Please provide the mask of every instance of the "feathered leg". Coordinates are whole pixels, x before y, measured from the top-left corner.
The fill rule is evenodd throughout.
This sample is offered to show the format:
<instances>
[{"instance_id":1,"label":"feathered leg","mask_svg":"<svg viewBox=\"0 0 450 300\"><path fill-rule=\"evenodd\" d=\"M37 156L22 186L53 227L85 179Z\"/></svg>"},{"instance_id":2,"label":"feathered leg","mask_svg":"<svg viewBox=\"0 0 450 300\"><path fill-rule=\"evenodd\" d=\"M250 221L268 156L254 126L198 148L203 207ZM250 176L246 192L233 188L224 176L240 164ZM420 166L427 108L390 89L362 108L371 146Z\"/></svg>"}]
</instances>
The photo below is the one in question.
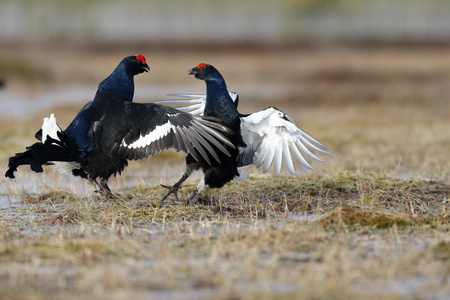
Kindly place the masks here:
<instances>
[{"instance_id":1,"label":"feathered leg","mask_svg":"<svg viewBox=\"0 0 450 300\"><path fill-rule=\"evenodd\" d=\"M101 178L99 183L95 178L89 177L88 180L89 183L94 186L94 193L97 193L101 195L102 196L107 196L112 194L110 189L107 183L107 179Z\"/></svg>"},{"instance_id":2,"label":"feathered leg","mask_svg":"<svg viewBox=\"0 0 450 300\"><path fill-rule=\"evenodd\" d=\"M112 193L108 185L108 179L102 178L100 180L101 194L104 195L111 195Z\"/></svg>"},{"instance_id":3,"label":"feathered leg","mask_svg":"<svg viewBox=\"0 0 450 300\"><path fill-rule=\"evenodd\" d=\"M204 190L206 185L205 184L205 177L203 176L197 186L194 190L190 197L188 201L188 203L196 203L197 201L197 197L200 193L200 192Z\"/></svg>"}]
</instances>

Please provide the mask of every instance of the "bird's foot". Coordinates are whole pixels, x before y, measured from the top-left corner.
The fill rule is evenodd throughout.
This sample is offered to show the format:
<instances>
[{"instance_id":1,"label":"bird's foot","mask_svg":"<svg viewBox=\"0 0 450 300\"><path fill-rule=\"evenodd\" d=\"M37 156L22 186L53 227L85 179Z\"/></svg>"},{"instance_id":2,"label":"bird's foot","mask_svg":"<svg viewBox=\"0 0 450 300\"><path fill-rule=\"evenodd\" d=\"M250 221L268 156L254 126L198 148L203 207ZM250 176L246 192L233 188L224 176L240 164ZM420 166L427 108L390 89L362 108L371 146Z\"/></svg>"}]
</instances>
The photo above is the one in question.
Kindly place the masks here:
<instances>
[{"instance_id":1,"label":"bird's foot","mask_svg":"<svg viewBox=\"0 0 450 300\"><path fill-rule=\"evenodd\" d=\"M102 201L104 200L104 196L100 194L101 193L97 190L94 190L93 192L87 195L87 198L88 200L93 202Z\"/></svg>"},{"instance_id":2,"label":"bird's foot","mask_svg":"<svg viewBox=\"0 0 450 300\"><path fill-rule=\"evenodd\" d=\"M176 201L179 201L178 195L177 194L180 187L181 186L175 185L171 186L163 185L161 183L161 186L167 189L168 189L168 191L166 195L160 200L159 206L161 209L163 201L169 196L169 195L174 194Z\"/></svg>"},{"instance_id":3,"label":"bird's foot","mask_svg":"<svg viewBox=\"0 0 450 300\"><path fill-rule=\"evenodd\" d=\"M105 189L100 189L97 191L95 191L99 194L104 197L108 199L113 198L114 198L117 196L114 194L109 190Z\"/></svg>"},{"instance_id":4,"label":"bird's foot","mask_svg":"<svg viewBox=\"0 0 450 300\"><path fill-rule=\"evenodd\" d=\"M198 196L199 194L197 189L195 189L192 193L188 199L187 197L186 204L186 205L195 204L198 202L198 200L197 202Z\"/></svg>"},{"instance_id":5,"label":"bird's foot","mask_svg":"<svg viewBox=\"0 0 450 300\"><path fill-rule=\"evenodd\" d=\"M93 195L94 196L93 199L97 198L98 199L102 197L108 198L112 198L114 195L111 191L107 184L107 181L103 179L102 178L99 184L96 179L92 178L89 178L88 181L94 188Z\"/></svg>"}]
</instances>

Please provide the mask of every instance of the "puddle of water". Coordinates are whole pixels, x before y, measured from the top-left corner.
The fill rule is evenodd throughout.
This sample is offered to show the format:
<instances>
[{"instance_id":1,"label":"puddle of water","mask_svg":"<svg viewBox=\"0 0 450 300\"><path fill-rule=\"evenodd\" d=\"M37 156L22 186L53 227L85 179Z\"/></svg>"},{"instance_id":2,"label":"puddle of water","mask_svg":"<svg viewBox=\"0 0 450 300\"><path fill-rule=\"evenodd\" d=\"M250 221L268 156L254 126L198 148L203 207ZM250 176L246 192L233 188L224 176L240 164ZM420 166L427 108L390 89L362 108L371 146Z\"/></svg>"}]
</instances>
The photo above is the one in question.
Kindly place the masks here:
<instances>
[{"instance_id":1,"label":"puddle of water","mask_svg":"<svg viewBox=\"0 0 450 300\"><path fill-rule=\"evenodd\" d=\"M90 196L94 189L86 180L76 177L69 173L62 174L54 171L53 167L45 167L43 173L35 173L29 170L29 167L23 166L17 171L15 180L6 179L2 179L0 186L0 207L7 207L12 205L20 204L21 197L25 195L37 195L54 191L66 191L80 198ZM158 158L150 158L140 162L130 161L129 166L120 176L110 178L109 185L113 192L122 192L140 185L147 186L154 186L160 184L166 184L175 182L180 178L184 171L184 160L180 158L180 164L176 166L172 166L167 163L158 163ZM190 179L194 182L200 178L200 173L196 172ZM136 164L139 164L139 169L135 168ZM143 168L141 164L145 164Z\"/></svg>"},{"instance_id":2,"label":"puddle of water","mask_svg":"<svg viewBox=\"0 0 450 300\"><path fill-rule=\"evenodd\" d=\"M287 213L288 219L289 219L297 221L314 221L318 219L324 215L325 214L321 214L309 213L311 214L305 213L300 212L298 213L289 212Z\"/></svg>"},{"instance_id":3,"label":"puddle of water","mask_svg":"<svg viewBox=\"0 0 450 300\"><path fill-rule=\"evenodd\" d=\"M42 173L37 174L27 170L20 170L16 173L16 177L14 180L6 179L4 183L1 187L1 193L5 199L1 201L3 203L20 204L21 198L25 196L36 195L55 191L66 191L78 196L83 196L91 192L91 188L88 183L80 178L75 178L69 174L60 174L51 170L47 170Z\"/></svg>"},{"instance_id":4,"label":"puddle of water","mask_svg":"<svg viewBox=\"0 0 450 300\"><path fill-rule=\"evenodd\" d=\"M301 212L278 212L270 211L269 213L271 217L277 220L281 219L285 220L294 221L314 221L318 219L324 215L324 214L311 213ZM285 224L284 222L281 224Z\"/></svg>"},{"instance_id":5,"label":"puddle of water","mask_svg":"<svg viewBox=\"0 0 450 300\"><path fill-rule=\"evenodd\" d=\"M19 202L15 199L8 196L0 196L0 209L9 207L13 206L20 205L20 202Z\"/></svg>"},{"instance_id":6,"label":"puddle of water","mask_svg":"<svg viewBox=\"0 0 450 300\"><path fill-rule=\"evenodd\" d=\"M197 288L194 290L170 291L168 290L152 291L148 291L142 294L143 299L160 299L181 300L185 300L210 299L214 299L217 295L217 290L213 288Z\"/></svg>"},{"instance_id":7,"label":"puddle of water","mask_svg":"<svg viewBox=\"0 0 450 300\"><path fill-rule=\"evenodd\" d=\"M369 294L376 294L380 296L384 294L388 295L393 294L401 297L402 296L414 298L417 297L421 299L449 299L447 294L446 296L444 291L426 295L423 291L428 289L432 286L438 286L445 283L446 279L441 276L436 278L431 279L427 274L418 274L402 280L393 281L380 286L378 284L376 289L366 284L358 283L352 284L351 288L357 292Z\"/></svg>"}]
</instances>

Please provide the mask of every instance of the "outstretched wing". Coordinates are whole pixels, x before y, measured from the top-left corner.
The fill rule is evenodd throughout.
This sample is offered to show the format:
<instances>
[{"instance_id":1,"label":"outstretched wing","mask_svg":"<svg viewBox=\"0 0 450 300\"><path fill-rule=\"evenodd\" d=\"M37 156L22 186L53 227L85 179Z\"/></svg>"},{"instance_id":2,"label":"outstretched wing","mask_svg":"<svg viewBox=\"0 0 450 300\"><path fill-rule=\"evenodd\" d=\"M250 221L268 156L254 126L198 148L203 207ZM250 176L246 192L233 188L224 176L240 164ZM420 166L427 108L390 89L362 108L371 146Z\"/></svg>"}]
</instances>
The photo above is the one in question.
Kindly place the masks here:
<instances>
[{"instance_id":1,"label":"outstretched wing","mask_svg":"<svg viewBox=\"0 0 450 300\"><path fill-rule=\"evenodd\" d=\"M335 155L327 151L329 149L306 133L297 127L291 119L283 112L274 107L269 107L262 110L241 118L241 134L244 141L248 146L244 148L239 148L239 166L244 167L254 163L258 167L263 166L263 172L267 172L273 163L274 169L273 176L277 176L281 173L283 157L289 174L295 174L296 172L291 153L305 167L309 169L314 169L306 160L303 156L303 154L316 161L326 162L311 152L311 150L327 155Z\"/></svg>"},{"instance_id":2,"label":"outstretched wing","mask_svg":"<svg viewBox=\"0 0 450 300\"><path fill-rule=\"evenodd\" d=\"M150 103L146 104L127 102L123 114L122 123L118 132L114 132L113 144L108 146L115 153L121 158L136 160L145 158L171 148L189 153L196 159L199 160L199 154L210 164L210 156L220 162L219 158L216 152L218 150L230 156L224 145L234 147L232 143L222 135L219 131L226 132L231 132L227 127L215 122L212 118L204 117L196 117L187 113L181 112L174 108ZM110 126L103 125L103 129L106 135Z\"/></svg>"},{"instance_id":3,"label":"outstretched wing","mask_svg":"<svg viewBox=\"0 0 450 300\"><path fill-rule=\"evenodd\" d=\"M193 115L198 116L202 116L205 107L206 99L206 94L197 94L179 93L174 94L170 94L167 96L182 98L187 98L185 99L174 99L162 100L154 103L166 105L186 105L177 107L178 111L188 112ZM234 92L229 92L230 96L237 108L238 104L239 98L238 94Z\"/></svg>"}]
</instances>

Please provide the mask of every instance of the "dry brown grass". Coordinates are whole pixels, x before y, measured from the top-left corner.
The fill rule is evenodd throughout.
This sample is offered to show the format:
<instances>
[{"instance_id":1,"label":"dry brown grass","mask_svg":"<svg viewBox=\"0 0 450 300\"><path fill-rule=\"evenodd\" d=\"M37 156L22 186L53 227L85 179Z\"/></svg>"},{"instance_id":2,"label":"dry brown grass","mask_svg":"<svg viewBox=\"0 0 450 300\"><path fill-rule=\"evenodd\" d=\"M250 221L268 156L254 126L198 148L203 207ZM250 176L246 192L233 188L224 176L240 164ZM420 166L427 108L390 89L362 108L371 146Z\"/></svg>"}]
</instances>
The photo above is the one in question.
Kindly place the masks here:
<instances>
[{"instance_id":1,"label":"dry brown grass","mask_svg":"<svg viewBox=\"0 0 450 300\"><path fill-rule=\"evenodd\" d=\"M450 294L448 274L450 269L449 226L450 195L448 150L450 145L450 111L449 102L450 62L448 50L432 49L367 49L323 48L314 50L286 49L259 51L242 49L222 52L131 50L147 54L152 70L151 76L138 78L137 86L150 82L169 85L167 93L180 91L171 89L170 85L198 85L199 93L205 87L186 75L186 70L202 61L214 64L223 72L230 89L240 93L243 114L272 104L286 111L301 127L328 146L337 155L304 176L281 176L276 178L255 174L240 184L230 183L220 190L207 190L201 196L197 205L185 206L170 199L162 209L157 202L164 192L158 183L173 183L183 170L183 155L169 152L130 166L121 178L111 179L116 198L90 199L79 179L69 181L47 169L43 176L19 169L19 184L2 179L2 199L19 199L19 203L0 210L0 299L121 299L125 298L152 299L408 299L447 298ZM7 49L1 54L9 58L19 57L55 79L54 84L97 82L103 78L106 65L115 65L118 58L129 54L130 50L118 50L100 54L95 51L54 51L51 56L39 49L11 51ZM4 172L7 157L31 143L46 111L17 122L7 118L1 119L0 169ZM76 112L78 107L55 107L59 122L64 128ZM22 88L24 83L16 73L7 88L12 90ZM182 199L195 187L197 181L191 180L182 190ZM45 88L48 82L40 83L33 79L30 90Z\"/></svg>"},{"instance_id":2,"label":"dry brown grass","mask_svg":"<svg viewBox=\"0 0 450 300\"><path fill-rule=\"evenodd\" d=\"M65 298L78 294L86 298L135 297L176 298L186 293L187 298L226 299L233 298L256 299L338 298L383 297L403 298L416 295L422 298L448 294L449 229L450 186L442 183L418 180L407 181L377 176L348 173L332 178L281 176L273 180L269 177L253 176L241 184L230 184L219 191L209 191L199 200L205 204L186 206L180 203L171 203L160 209L157 204L164 191L158 187L141 186L118 194L118 199L98 199L78 198L66 192L22 196L24 205L18 209L5 209L1 224L0 251L2 270L0 285L8 296L26 298L32 293L39 299L50 297ZM12 216L11 211L20 211Z\"/></svg>"}]
</instances>

